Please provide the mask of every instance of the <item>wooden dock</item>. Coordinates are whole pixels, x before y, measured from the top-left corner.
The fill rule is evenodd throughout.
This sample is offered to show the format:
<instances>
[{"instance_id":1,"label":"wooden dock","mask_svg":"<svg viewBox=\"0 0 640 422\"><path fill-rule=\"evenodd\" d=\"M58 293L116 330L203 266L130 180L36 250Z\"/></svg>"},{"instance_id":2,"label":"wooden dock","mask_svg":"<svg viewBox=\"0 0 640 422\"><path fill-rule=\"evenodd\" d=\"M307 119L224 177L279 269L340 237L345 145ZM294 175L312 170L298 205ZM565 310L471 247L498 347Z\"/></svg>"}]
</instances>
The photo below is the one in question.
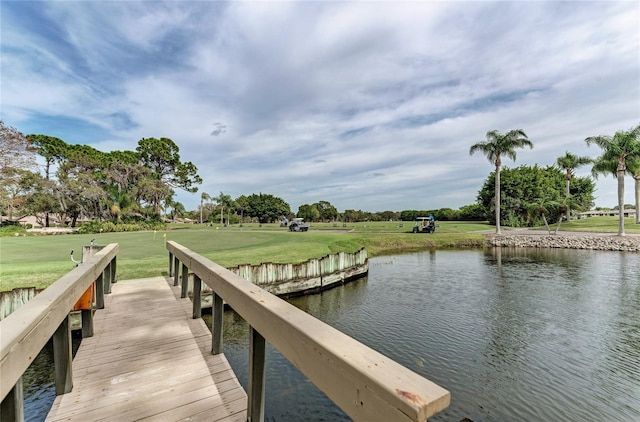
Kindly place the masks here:
<instances>
[{"instance_id":1,"label":"wooden dock","mask_svg":"<svg viewBox=\"0 0 640 422\"><path fill-rule=\"evenodd\" d=\"M123 281L113 285L111 294L105 296L105 309L98 310L94 317L94 337L84 338L73 361L73 391L57 397L45 421L128 421L149 420L176 421L180 420L199 421L247 421L247 397L224 355L211 355L211 334L202 319L193 319L191 300L180 298L180 287L173 287L173 279L157 277L145 279Z\"/></svg>"}]
</instances>

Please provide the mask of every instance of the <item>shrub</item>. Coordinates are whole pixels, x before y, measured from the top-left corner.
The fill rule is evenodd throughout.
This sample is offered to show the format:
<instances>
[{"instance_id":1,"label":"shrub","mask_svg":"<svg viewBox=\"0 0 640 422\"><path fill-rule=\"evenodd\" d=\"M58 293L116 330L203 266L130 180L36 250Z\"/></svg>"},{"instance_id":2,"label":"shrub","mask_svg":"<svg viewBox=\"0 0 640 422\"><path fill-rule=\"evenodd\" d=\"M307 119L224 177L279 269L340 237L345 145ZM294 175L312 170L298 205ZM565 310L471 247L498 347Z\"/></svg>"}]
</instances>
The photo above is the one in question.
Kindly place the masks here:
<instances>
[{"instance_id":1,"label":"shrub","mask_svg":"<svg viewBox=\"0 0 640 422\"><path fill-rule=\"evenodd\" d=\"M26 234L26 229L19 225L7 225L0 227L0 237L13 236L24 234Z\"/></svg>"},{"instance_id":2,"label":"shrub","mask_svg":"<svg viewBox=\"0 0 640 422\"><path fill-rule=\"evenodd\" d=\"M166 224L158 221L144 221L136 223L115 223L108 221L107 222L94 220L80 225L76 233L85 234L97 233L120 232L128 232L148 230L162 230L166 229Z\"/></svg>"}]
</instances>

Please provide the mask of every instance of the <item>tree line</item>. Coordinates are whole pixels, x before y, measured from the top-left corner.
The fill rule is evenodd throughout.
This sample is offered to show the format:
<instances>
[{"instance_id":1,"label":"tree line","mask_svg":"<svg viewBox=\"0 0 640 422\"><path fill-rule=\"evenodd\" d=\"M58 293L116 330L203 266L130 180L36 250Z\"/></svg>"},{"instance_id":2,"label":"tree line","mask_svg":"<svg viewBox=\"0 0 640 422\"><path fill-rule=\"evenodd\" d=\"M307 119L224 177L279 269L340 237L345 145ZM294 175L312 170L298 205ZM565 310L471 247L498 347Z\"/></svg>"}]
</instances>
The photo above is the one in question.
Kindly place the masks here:
<instances>
[{"instance_id":1,"label":"tree line","mask_svg":"<svg viewBox=\"0 0 640 422\"><path fill-rule=\"evenodd\" d=\"M195 164L181 161L178 146L169 138L144 138L139 141L135 151L114 151L106 153L87 145L71 145L56 137L34 134L25 136L0 121L2 159L0 163L0 180L2 184L0 203L2 210L11 220L16 213L42 216L42 225L50 226L50 215L55 215L60 222L70 221L71 226L75 226L79 217L102 220L157 220L165 207L174 205L175 188L196 193L196 185L202 183ZM36 169L36 154L43 158L44 164L43 174Z\"/></svg>"},{"instance_id":2,"label":"tree line","mask_svg":"<svg viewBox=\"0 0 640 422\"><path fill-rule=\"evenodd\" d=\"M626 175L631 175L635 181L636 224L640 222L640 125L628 130L617 131L613 136L605 135L592 136L585 139L587 145L595 145L601 148L602 152L597 158L582 157L566 152L564 156L558 158L556 162L559 168L565 171L566 188L563 197L557 190L545 188L549 182L548 178L538 180L532 184L538 188L531 192L519 188L519 200L516 196L513 202L501 200L501 192L507 187L501 181L502 160L503 156L516 160L516 150L526 147L533 148L533 144L522 129L515 129L503 134L496 130L486 132L486 140L475 143L470 147L469 155L480 152L495 166L495 170L490 177L493 181L493 199L489 199L491 187L485 183L478 196L478 202L494 211L493 215L497 234L501 233L501 224L522 225L521 219L525 208L539 215L547 225L546 215L554 211L558 216L558 222L570 217L572 209L584 210L593 206L593 185L589 188L589 182L584 180L574 180L574 170L583 165L592 164L592 174L595 178L601 175L615 175L618 183L619 235L624 237L624 180ZM586 187L591 190L590 196L583 191ZM504 205L507 209L506 213L500 212Z\"/></svg>"},{"instance_id":3,"label":"tree line","mask_svg":"<svg viewBox=\"0 0 640 422\"><path fill-rule=\"evenodd\" d=\"M297 216L309 221L411 221L420 216L432 215L439 220L486 220L495 225L498 234L501 226L537 226L569 219L572 213L593 208L594 177L613 174L618 180L618 196L621 219L620 234L624 234L623 220L624 178L628 173L635 179L636 209L640 200L640 126L608 136L604 135L585 138L586 143L602 148L602 154L596 158L580 157L567 152L551 166L522 166L511 169L502 166L502 157L516 159L516 149L534 146L522 129L516 129L503 134L496 130L487 132L485 141L477 142L470 147L469 153L481 152L495 167L479 190L476 202L457 209L445 208L436 209L370 212L350 209L340 212L328 201L304 204L294 213L287 202L276 196L264 193L241 195L235 199L221 191L216 197L202 191L198 208L189 212L175 198L176 188L195 193L202 181L193 162L182 162L177 144L168 138L142 138L134 151L113 151L105 153L87 145L72 145L52 136L31 134L26 136L0 120L0 215L7 215L10 221L16 214L42 216L42 224L48 227L50 214L74 227L80 215L90 220L119 222L142 221L157 222L164 218L188 218L202 223L231 224L253 221L267 223ZM575 169L592 164L592 177L575 177ZM37 155L44 163L42 174L36 167Z\"/></svg>"}]
</instances>

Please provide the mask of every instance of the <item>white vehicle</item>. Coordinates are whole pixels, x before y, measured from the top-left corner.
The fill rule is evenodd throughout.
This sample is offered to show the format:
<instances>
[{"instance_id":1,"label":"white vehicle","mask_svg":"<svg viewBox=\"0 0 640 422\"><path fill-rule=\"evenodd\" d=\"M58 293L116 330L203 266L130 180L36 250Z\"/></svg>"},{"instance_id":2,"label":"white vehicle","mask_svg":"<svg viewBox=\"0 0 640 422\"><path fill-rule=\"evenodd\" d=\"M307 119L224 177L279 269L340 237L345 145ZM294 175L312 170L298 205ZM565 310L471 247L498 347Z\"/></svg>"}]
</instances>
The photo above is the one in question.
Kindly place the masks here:
<instances>
[{"instance_id":1,"label":"white vehicle","mask_svg":"<svg viewBox=\"0 0 640 422\"><path fill-rule=\"evenodd\" d=\"M290 222L289 227L289 231L293 232L297 232L308 231L309 225L305 223L303 218L295 218Z\"/></svg>"},{"instance_id":2,"label":"white vehicle","mask_svg":"<svg viewBox=\"0 0 640 422\"><path fill-rule=\"evenodd\" d=\"M427 217L416 217L416 222L413 228L413 233L434 233L436 227L435 223L435 219L431 216Z\"/></svg>"}]
</instances>

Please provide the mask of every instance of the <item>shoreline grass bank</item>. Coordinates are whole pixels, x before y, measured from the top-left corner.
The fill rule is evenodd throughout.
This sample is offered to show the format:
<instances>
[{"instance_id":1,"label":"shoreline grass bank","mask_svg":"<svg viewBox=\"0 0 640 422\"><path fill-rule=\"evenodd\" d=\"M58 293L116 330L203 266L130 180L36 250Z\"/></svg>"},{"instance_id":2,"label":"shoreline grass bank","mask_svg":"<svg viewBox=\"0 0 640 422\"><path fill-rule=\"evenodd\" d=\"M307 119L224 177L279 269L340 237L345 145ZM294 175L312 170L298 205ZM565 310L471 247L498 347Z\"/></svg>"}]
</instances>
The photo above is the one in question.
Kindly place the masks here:
<instances>
[{"instance_id":1,"label":"shoreline grass bank","mask_svg":"<svg viewBox=\"0 0 640 422\"><path fill-rule=\"evenodd\" d=\"M0 237L0 290L9 290L19 287L45 288L74 267L69 255L72 249L76 260L80 258L82 247L95 238L95 244L119 243L118 279L123 280L161 275L168 270L168 254L164 246L166 240L173 240L226 267L266 262L283 263L297 263L342 251L352 253L365 246L370 257L434 249L483 247L489 245L489 239L495 228L485 223L471 222L440 222L436 234L411 234L412 222L368 222L364 223L313 223L309 232L292 234L277 224L247 224L227 227L212 225L171 224L166 231L131 232L117 233ZM617 233L617 218L595 217L561 224L561 231ZM625 226L630 234L640 234L640 227L629 218ZM505 234L525 233L529 230L510 230L505 227Z\"/></svg>"}]
</instances>

